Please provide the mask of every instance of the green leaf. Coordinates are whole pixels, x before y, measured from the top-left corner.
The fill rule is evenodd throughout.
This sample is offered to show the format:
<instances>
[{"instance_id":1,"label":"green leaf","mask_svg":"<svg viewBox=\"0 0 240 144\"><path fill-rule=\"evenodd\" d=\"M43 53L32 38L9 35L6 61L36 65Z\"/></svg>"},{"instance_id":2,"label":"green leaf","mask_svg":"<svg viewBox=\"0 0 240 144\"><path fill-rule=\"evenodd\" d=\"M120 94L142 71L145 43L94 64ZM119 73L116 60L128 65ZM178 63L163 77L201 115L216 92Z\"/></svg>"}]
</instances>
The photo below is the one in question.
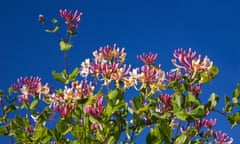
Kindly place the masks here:
<instances>
[{"instance_id":1,"label":"green leaf","mask_svg":"<svg viewBox=\"0 0 240 144\"><path fill-rule=\"evenodd\" d=\"M188 118L189 117L187 112L184 110L180 111L179 111L175 113L176 117L181 120L186 121Z\"/></svg>"},{"instance_id":2,"label":"green leaf","mask_svg":"<svg viewBox=\"0 0 240 144\"><path fill-rule=\"evenodd\" d=\"M201 74L200 72L201 80L198 82L202 83L206 83L214 79L217 75L219 71L217 67L216 66L212 66L208 71L203 71Z\"/></svg>"},{"instance_id":3,"label":"green leaf","mask_svg":"<svg viewBox=\"0 0 240 144\"><path fill-rule=\"evenodd\" d=\"M117 98L119 94L119 90L117 89L109 91L108 96L109 99L112 100Z\"/></svg>"},{"instance_id":4,"label":"green leaf","mask_svg":"<svg viewBox=\"0 0 240 144\"><path fill-rule=\"evenodd\" d=\"M189 104L199 105L200 103L199 99L197 98L195 98L197 97L193 95L192 92L188 92L188 96L187 100Z\"/></svg>"},{"instance_id":5,"label":"green leaf","mask_svg":"<svg viewBox=\"0 0 240 144\"><path fill-rule=\"evenodd\" d=\"M6 113L8 113L18 109L18 107L14 105L10 105L8 106L4 106L4 109Z\"/></svg>"},{"instance_id":6,"label":"green leaf","mask_svg":"<svg viewBox=\"0 0 240 144\"><path fill-rule=\"evenodd\" d=\"M79 68L77 67L76 67L69 76L69 79L73 81L74 80L75 80L79 72Z\"/></svg>"},{"instance_id":7,"label":"green leaf","mask_svg":"<svg viewBox=\"0 0 240 144\"><path fill-rule=\"evenodd\" d=\"M238 83L237 87L234 91L233 93L233 97L238 98L240 98L240 83Z\"/></svg>"},{"instance_id":8,"label":"green leaf","mask_svg":"<svg viewBox=\"0 0 240 144\"><path fill-rule=\"evenodd\" d=\"M33 101L30 106L30 110L34 110L38 105L39 101L37 99Z\"/></svg>"},{"instance_id":9,"label":"green leaf","mask_svg":"<svg viewBox=\"0 0 240 144\"><path fill-rule=\"evenodd\" d=\"M0 88L0 96L1 98L4 94L2 90Z\"/></svg>"},{"instance_id":10,"label":"green leaf","mask_svg":"<svg viewBox=\"0 0 240 144\"><path fill-rule=\"evenodd\" d=\"M66 124L63 120L59 120L56 125L56 129L58 132L63 133L65 132L67 124L66 126Z\"/></svg>"},{"instance_id":11,"label":"green leaf","mask_svg":"<svg viewBox=\"0 0 240 144\"><path fill-rule=\"evenodd\" d=\"M176 112L182 110L183 100L184 95L183 97L182 94L178 92L175 92L173 95L172 99L172 103L174 111Z\"/></svg>"},{"instance_id":12,"label":"green leaf","mask_svg":"<svg viewBox=\"0 0 240 144\"><path fill-rule=\"evenodd\" d=\"M56 80L61 82L65 84L68 84L69 82L66 77L66 74L63 72L60 73L54 70L53 69L52 74L53 78Z\"/></svg>"},{"instance_id":13,"label":"green leaf","mask_svg":"<svg viewBox=\"0 0 240 144\"><path fill-rule=\"evenodd\" d=\"M159 127L158 129L157 125L155 128L151 128L146 140L146 143L149 144L160 144L162 141L160 137Z\"/></svg>"},{"instance_id":14,"label":"green leaf","mask_svg":"<svg viewBox=\"0 0 240 144\"><path fill-rule=\"evenodd\" d=\"M59 21L55 18L54 18L50 21L54 24L55 24Z\"/></svg>"},{"instance_id":15,"label":"green leaf","mask_svg":"<svg viewBox=\"0 0 240 144\"><path fill-rule=\"evenodd\" d=\"M190 138L185 134L181 134L181 135L177 137L177 138L174 142L173 144L190 144Z\"/></svg>"},{"instance_id":16,"label":"green leaf","mask_svg":"<svg viewBox=\"0 0 240 144\"><path fill-rule=\"evenodd\" d=\"M230 103L230 97L229 96L225 96L225 109L224 107L225 112L230 112L232 109L232 107Z\"/></svg>"},{"instance_id":17,"label":"green leaf","mask_svg":"<svg viewBox=\"0 0 240 144\"><path fill-rule=\"evenodd\" d=\"M52 29L46 29L45 32L54 33L58 31L60 27L58 26L56 26Z\"/></svg>"},{"instance_id":18,"label":"green leaf","mask_svg":"<svg viewBox=\"0 0 240 144\"><path fill-rule=\"evenodd\" d=\"M1 126L0 129L0 136L7 134L7 127L5 126Z\"/></svg>"},{"instance_id":19,"label":"green leaf","mask_svg":"<svg viewBox=\"0 0 240 144\"><path fill-rule=\"evenodd\" d=\"M59 42L60 50L63 51L69 51L72 47L72 45L68 42L66 42L62 40Z\"/></svg>"},{"instance_id":20,"label":"green leaf","mask_svg":"<svg viewBox=\"0 0 240 144\"><path fill-rule=\"evenodd\" d=\"M235 114L229 114L228 117L228 121L231 123L232 127L232 128L238 124L240 124L240 111L239 111Z\"/></svg>"},{"instance_id":21,"label":"green leaf","mask_svg":"<svg viewBox=\"0 0 240 144\"><path fill-rule=\"evenodd\" d=\"M214 110L216 106L219 101L219 96L217 94L213 93L212 93L208 101L207 107L208 105L209 110Z\"/></svg>"},{"instance_id":22,"label":"green leaf","mask_svg":"<svg viewBox=\"0 0 240 144\"><path fill-rule=\"evenodd\" d=\"M160 137L162 141L163 141L167 144L170 144L172 135L172 130L170 126L169 127L169 122L164 120L162 120L158 126L159 130Z\"/></svg>"},{"instance_id":23,"label":"green leaf","mask_svg":"<svg viewBox=\"0 0 240 144\"><path fill-rule=\"evenodd\" d=\"M192 110L191 114L190 112L191 120L193 120L194 121L205 116L206 112L205 110L205 106L203 105L199 105L199 106Z\"/></svg>"}]
</instances>

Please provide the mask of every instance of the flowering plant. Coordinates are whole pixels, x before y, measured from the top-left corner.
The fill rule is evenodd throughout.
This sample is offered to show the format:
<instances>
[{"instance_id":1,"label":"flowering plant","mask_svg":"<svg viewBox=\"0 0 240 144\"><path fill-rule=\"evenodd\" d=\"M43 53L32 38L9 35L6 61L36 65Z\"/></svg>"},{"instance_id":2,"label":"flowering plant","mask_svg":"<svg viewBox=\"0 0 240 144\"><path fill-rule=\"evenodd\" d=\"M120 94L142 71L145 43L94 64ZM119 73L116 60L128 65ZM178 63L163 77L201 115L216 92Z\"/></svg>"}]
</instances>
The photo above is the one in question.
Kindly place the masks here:
<instances>
[{"instance_id":1,"label":"flowering plant","mask_svg":"<svg viewBox=\"0 0 240 144\"><path fill-rule=\"evenodd\" d=\"M83 14L76 11L74 12L66 10L60 10L60 15L64 20L67 28L66 37L62 38L58 32L60 27L58 20L54 18L51 21L53 28L49 26L45 19L45 15L39 15L39 22L47 27L46 32L53 33L60 37L59 48L64 53L65 69L61 72L54 70L52 72L53 78L65 85L61 88L53 88L47 83L43 83L40 77L20 77L9 89L7 94L0 90L0 103L2 110L0 118L0 136L4 135L9 137L10 143L48 143L52 144L61 143L71 143L75 144L80 143L134 143L137 137L142 133L144 129L148 129L148 133L146 139L146 143L171 143L175 144L184 143L208 143L229 144L233 142L233 138L220 130L213 128L218 119L208 117L211 113L216 112L223 114L233 126L240 124L240 112L233 113L233 109L239 107L240 89L240 83L235 90L232 97L225 96L225 105L223 111L215 110L219 100L219 96L214 93L211 94L207 103L203 103L201 100L202 85L209 82L215 78L218 73L218 69L207 56L203 57L190 48L188 51L181 48L174 51L172 62L174 67L169 73L162 70L161 65L155 62L159 54L150 53L137 55L137 59L143 64L141 66L134 68L124 62L127 55L124 48L120 48L115 44L112 46L104 46L93 52L93 58L89 58L82 62L79 68L78 66L70 72L68 68L67 53L72 47L71 41L73 36L77 35L77 30Z\"/></svg>"}]
</instances>

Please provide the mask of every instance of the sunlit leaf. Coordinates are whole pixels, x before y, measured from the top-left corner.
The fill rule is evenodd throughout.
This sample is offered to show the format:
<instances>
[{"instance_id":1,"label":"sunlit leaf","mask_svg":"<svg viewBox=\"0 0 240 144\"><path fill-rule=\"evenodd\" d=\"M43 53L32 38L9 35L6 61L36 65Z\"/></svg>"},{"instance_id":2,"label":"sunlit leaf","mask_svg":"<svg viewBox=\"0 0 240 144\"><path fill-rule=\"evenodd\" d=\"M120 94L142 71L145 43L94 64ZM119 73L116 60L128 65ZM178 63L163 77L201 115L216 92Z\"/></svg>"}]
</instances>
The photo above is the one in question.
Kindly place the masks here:
<instances>
[{"instance_id":1,"label":"sunlit leaf","mask_svg":"<svg viewBox=\"0 0 240 144\"><path fill-rule=\"evenodd\" d=\"M0 136L7 134L7 127L5 126L1 126L0 129Z\"/></svg>"},{"instance_id":2,"label":"sunlit leaf","mask_svg":"<svg viewBox=\"0 0 240 144\"><path fill-rule=\"evenodd\" d=\"M39 101L36 99L31 103L30 108L30 110L34 110L38 105Z\"/></svg>"},{"instance_id":3,"label":"sunlit leaf","mask_svg":"<svg viewBox=\"0 0 240 144\"><path fill-rule=\"evenodd\" d=\"M70 81L71 80L75 80L79 72L79 68L77 67L76 67L69 76Z\"/></svg>"},{"instance_id":4,"label":"sunlit leaf","mask_svg":"<svg viewBox=\"0 0 240 144\"><path fill-rule=\"evenodd\" d=\"M69 51L72 47L72 45L68 42L64 42L66 41L62 40L59 42L60 50L63 51Z\"/></svg>"}]
</instances>

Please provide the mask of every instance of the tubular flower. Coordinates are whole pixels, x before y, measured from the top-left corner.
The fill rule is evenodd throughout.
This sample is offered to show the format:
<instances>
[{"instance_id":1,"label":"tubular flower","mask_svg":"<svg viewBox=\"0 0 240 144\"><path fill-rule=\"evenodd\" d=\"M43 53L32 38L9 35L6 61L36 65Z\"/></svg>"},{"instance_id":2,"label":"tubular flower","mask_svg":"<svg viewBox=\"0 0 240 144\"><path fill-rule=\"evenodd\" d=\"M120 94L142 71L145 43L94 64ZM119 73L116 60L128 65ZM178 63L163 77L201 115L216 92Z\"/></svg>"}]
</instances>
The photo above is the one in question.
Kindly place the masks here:
<instances>
[{"instance_id":1,"label":"tubular flower","mask_svg":"<svg viewBox=\"0 0 240 144\"><path fill-rule=\"evenodd\" d=\"M119 73L120 68L120 64L118 63L114 63L110 64L97 62L98 63L92 63L90 68L90 72L97 77L103 80L104 80L104 85L108 85L113 79L112 79L114 74Z\"/></svg>"},{"instance_id":2,"label":"tubular flower","mask_svg":"<svg viewBox=\"0 0 240 144\"><path fill-rule=\"evenodd\" d=\"M156 59L158 55L156 52L156 54L152 54L151 52L148 54L143 53L142 55L137 56L137 59L141 61L142 62L147 65L151 65L155 63L154 62Z\"/></svg>"},{"instance_id":3,"label":"tubular flower","mask_svg":"<svg viewBox=\"0 0 240 144\"><path fill-rule=\"evenodd\" d=\"M193 123L195 128L199 131L200 131L200 130L204 125L204 120L200 119L194 122Z\"/></svg>"},{"instance_id":4,"label":"tubular flower","mask_svg":"<svg viewBox=\"0 0 240 144\"><path fill-rule=\"evenodd\" d=\"M38 20L40 23L44 24L45 22L45 16L41 14L40 13Z\"/></svg>"},{"instance_id":5,"label":"tubular flower","mask_svg":"<svg viewBox=\"0 0 240 144\"><path fill-rule=\"evenodd\" d=\"M41 78L37 77L29 77L31 78L26 77L24 78L20 77L17 81L17 83L15 83L11 86L14 92L19 93L20 93L19 97L19 101L20 103L24 102L28 102L31 95L32 96L36 96L38 95L40 99L40 95L43 94L47 95L49 92L49 88L47 84L44 86L42 86L41 82Z\"/></svg>"},{"instance_id":6,"label":"tubular flower","mask_svg":"<svg viewBox=\"0 0 240 144\"><path fill-rule=\"evenodd\" d=\"M81 63L80 74L81 76L85 78L89 75L91 63L90 65L90 59L86 59L85 61Z\"/></svg>"},{"instance_id":7,"label":"tubular flower","mask_svg":"<svg viewBox=\"0 0 240 144\"><path fill-rule=\"evenodd\" d=\"M163 105L161 108L161 111L166 112L170 109L174 108L172 106L172 96L168 94L161 94L160 93L159 98Z\"/></svg>"},{"instance_id":8,"label":"tubular flower","mask_svg":"<svg viewBox=\"0 0 240 144\"><path fill-rule=\"evenodd\" d=\"M79 23L83 14L81 11L79 14L77 9L73 14L71 10L69 11L66 9L62 10L61 8L59 11L61 17L65 20L67 25L70 32L75 32L75 31L78 27L78 23Z\"/></svg>"},{"instance_id":9,"label":"tubular flower","mask_svg":"<svg viewBox=\"0 0 240 144\"><path fill-rule=\"evenodd\" d=\"M77 81L72 83L72 84L70 88L66 86L62 92L54 93L48 97L48 100L50 104L50 106L53 106L53 109L60 113L61 116L64 117L66 116L76 108L76 106L77 100L85 98L93 94L94 88L94 87L91 82L89 83L85 80L86 81L81 81L80 83Z\"/></svg>"},{"instance_id":10,"label":"tubular flower","mask_svg":"<svg viewBox=\"0 0 240 144\"><path fill-rule=\"evenodd\" d=\"M215 143L218 144L232 144L233 140L234 139L230 137L225 133L224 133L221 131L217 132L215 131L211 131L212 134L215 138Z\"/></svg>"},{"instance_id":11,"label":"tubular flower","mask_svg":"<svg viewBox=\"0 0 240 144\"><path fill-rule=\"evenodd\" d=\"M194 77L197 72L201 72L207 70L209 70L211 68L213 63L210 60L207 56L206 56L203 60L201 55L196 56L196 51L192 51L191 47L190 49L189 47L189 51L187 52L181 48L177 49L179 50L175 50L173 56L174 54L175 59L172 60L172 62L176 67L180 69L184 69L185 72L193 76ZM177 63L177 59L179 63L178 65Z\"/></svg>"},{"instance_id":12,"label":"tubular flower","mask_svg":"<svg viewBox=\"0 0 240 144\"><path fill-rule=\"evenodd\" d=\"M118 49L116 44L114 44L113 48L108 45L104 47L100 47L98 51L97 50L93 52L93 56L95 57L95 61L97 61L103 63L124 63L126 55L125 50L124 48L120 49L119 47Z\"/></svg>"},{"instance_id":13,"label":"tubular flower","mask_svg":"<svg viewBox=\"0 0 240 144\"><path fill-rule=\"evenodd\" d=\"M94 105L92 106L89 105L88 107L87 105L85 109L87 113L97 119L100 119L102 114L103 108L103 96L102 96L100 97L99 97Z\"/></svg>"},{"instance_id":14,"label":"tubular flower","mask_svg":"<svg viewBox=\"0 0 240 144\"><path fill-rule=\"evenodd\" d=\"M201 85L199 84L190 84L189 87L190 90L194 96L198 96L201 92Z\"/></svg>"},{"instance_id":15,"label":"tubular flower","mask_svg":"<svg viewBox=\"0 0 240 144\"><path fill-rule=\"evenodd\" d=\"M141 67L141 73L139 77L140 82L144 85L149 85L152 90L152 93L154 93L157 91L155 90L160 90L165 89L165 87L164 83L163 83L165 79L165 75L164 70L163 72L160 68L160 66L157 68L156 68L152 66L146 65L145 65Z\"/></svg>"},{"instance_id":16,"label":"tubular flower","mask_svg":"<svg viewBox=\"0 0 240 144\"><path fill-rule=\"evenodd\" d=\"M204 127L209 128L207 129L211 129L216 123L216 117L215 119L205 120L203 122Z\"/></svg>"}]
</instances>

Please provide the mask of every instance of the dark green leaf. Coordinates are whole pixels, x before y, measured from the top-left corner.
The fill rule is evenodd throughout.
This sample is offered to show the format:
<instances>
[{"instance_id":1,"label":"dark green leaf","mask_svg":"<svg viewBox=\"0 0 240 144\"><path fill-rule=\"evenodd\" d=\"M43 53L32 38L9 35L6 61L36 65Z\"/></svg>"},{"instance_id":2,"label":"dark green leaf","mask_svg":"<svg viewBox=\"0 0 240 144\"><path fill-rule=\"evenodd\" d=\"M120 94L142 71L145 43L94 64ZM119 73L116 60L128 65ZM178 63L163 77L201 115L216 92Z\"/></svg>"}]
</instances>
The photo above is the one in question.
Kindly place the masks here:
<instances>
[{"instance_id":1,"label":"dark green leaf","mask_svg":"<svg viewBox=\"0 0 240 144\"><path fill-rule=\"evenodd\" d=\"M170 144L172 135L172 130L170 126L169 127L169 122L167 121L162 120L158 126L159 130L160 137L162 141L163 141L167 144Z\"/></svg>"},{"instance_id":2,"label":"dark green leaf","mask_svg":"<svg viewBox=\"0 0 240 144\"><path fill-rule=\"evenodd\" d=\"M231 123L232 127L232 128L238 124L240 124L240 111L239 111L235 114L229 114L228 117L228 121Z\"/></svg>"},{"instance_id":3,"label":"dark green leaf","mask_svg":"<svg viewBox=\"0 0 240 144\"><path fill-rule=\"evenodd\" d=\"M1 126L0 129L0 136L7 134L7 127L5 126Z\"/></svg>"},{"instance_id":4,"label":"dark green leaf","mask_svg":"<svg viewBox=\"0 0 240 144\"><path fill-rule=\"evenodd\" d=\"M224 107L225 112L230 112L232 109L232 107L230 103L230 99L229 96L225 96L225 109Z\"/></svg>"}]
</instances>

